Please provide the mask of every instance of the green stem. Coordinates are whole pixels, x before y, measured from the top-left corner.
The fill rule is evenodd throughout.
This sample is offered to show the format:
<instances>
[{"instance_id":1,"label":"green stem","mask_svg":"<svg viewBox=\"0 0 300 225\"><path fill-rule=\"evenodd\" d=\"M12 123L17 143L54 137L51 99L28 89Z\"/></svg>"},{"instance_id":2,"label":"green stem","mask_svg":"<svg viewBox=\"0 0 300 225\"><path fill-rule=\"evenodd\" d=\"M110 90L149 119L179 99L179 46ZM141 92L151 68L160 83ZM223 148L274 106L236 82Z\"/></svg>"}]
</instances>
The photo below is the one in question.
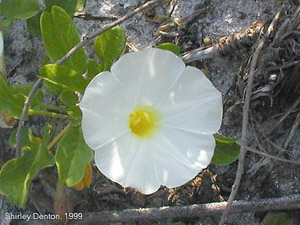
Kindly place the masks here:
<instances>
[{"instance_id":1,"label":"green stem","mask_svg":"<svg viewBox=\"0 0 300 225\"><path fill-rule=\"evenodd\" d=\"M58 106L51 105L45 104L40 104L41 107L48 110L60 111L61 112L66 112L66 108L65 108Z\"/></svg>"},{"instance_id":2,"label":"green stem","mask_svg":"<svg viewBox=\"0 0 300 225\"><path fill-rule=\"evenodd\" d=\"M29 115L39 115L51 117L65 119L73 119L73 117L70 117L70 116L57 113L44 111L41 111L33 109L29 109L28 112Z\"/></svg>"}]
</instances>

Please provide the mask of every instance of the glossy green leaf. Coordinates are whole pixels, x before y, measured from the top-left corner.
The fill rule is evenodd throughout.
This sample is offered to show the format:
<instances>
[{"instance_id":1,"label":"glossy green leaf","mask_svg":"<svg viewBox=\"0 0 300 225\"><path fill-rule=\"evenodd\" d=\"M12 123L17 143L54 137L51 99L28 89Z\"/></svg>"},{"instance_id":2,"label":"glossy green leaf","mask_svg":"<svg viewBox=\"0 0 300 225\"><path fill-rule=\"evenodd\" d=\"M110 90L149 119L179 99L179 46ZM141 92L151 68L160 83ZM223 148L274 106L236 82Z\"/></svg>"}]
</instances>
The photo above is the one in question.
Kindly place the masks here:
<instances>
[{"instance_id":1,"label":"glossy green leaf","mask_svg":"<svg viewBox=\"0 0 300 225\"><path fill-rule=\"evenodd\" d=\"M69 15L61 8L57 6L53 6L50 13L48 12L44 12L41 17L41 28L42 36L47 55L52 60L50 61L55 62L60 59L76 45L80 42L80 40L75 23L73 21ZM83 48L81 48L68 59L62 64L76 71L81 74L86 73L87 63L87 58L85 52Z\"/></svg>"},{"instance_id":2,"label":"glossy green leaf","mask_svg":"<svg viewBox=\"0 0 300 225\"><path fill-rule=\"evenodd\" d=\"M53 64L49 64L44 66L40 69L40 73L43 80L47 82L56 85L57 87L64 88L59 90L61 91L60 92L64 89L68 89L73 91L77 91L83 93L84 90L87 84L87 80L84 79L80 74L73 70L65 66ZM51 93L51 90L47 90L50 91Z\"/></svg>"},{"instance_id":3,"label":"glossy green leaf","mask_svg":"<svg viewBox=\"0 0 300 225\"><path fill-rule=\"evenodd\" d=\"M72 127L65 135L59 143L55 158L58 171L60 181L69 187L73 186L79 182L83 178L85 170L86 165L92 161L93 152L85 143L83 139L82 132L80 127Z\"/></svg>"},{"instance_id":4,"label":"glossy green leaf","mask_svg":"<svg viewBox=\"0 0 300 225\"><path fill-rule=\"evenodd\" d=\"M42 37L41 33L40 22L41 13L40 13L36 15L35 16L30 18L31 19L27 19L27 28L31 35L35 37Z\"/></svg>"},{"instance_id":5,"label":"glossy green leaf","mask_svg":"<svg viewBox=\"0 0 300 225\"><path fill-rule=\"evenodd\" d=\"M75 93L74 91L64 90L60 95L60 102L67 106L69 106L69 107L74 105L78 103L78 97Z\"/></svg>"},{"instance_id":6,"label":"glossy green leaf","mask_svg":"<svg viewBox=\"0 0 300 225\"><path fill-rule=\"evenodd\" d=\"M216 145L214 155L212 159L212 162L213 164L222 166L230 164L236 160L238 159L240 152L240 146L237 142L236 144L237 139L233 138L227 138L219 137L215 137L216 141Z\"/></svg>"},{"instance_id":7,"label":"glossy green leaf","mask_svg":"<svg viewBox=\"0 0 300 225\"><path fill-rule=\"evenodd\" d=\"M120 26L116 26L102 34L97 37L94 43L94 49L96 53L100 60L101 70L102 71L109 71L111 66L115 60L119 57L124 50L126 45L126 37L125 32Z\"/></svg>"},{"instance_id":8,"label":"glossy green leaf","mask_svg":"<svg viewBox=\"0 0 300 225\"><path fill-rule=\"evenodd\" d=\"M94 59L90 59L88 60L87 73L87 77L88 79L92 79L94 77L99 73L101 72L101 67Z\"/></svg>"},{"instance_id":9,"label":"glossy green leaf","mask_svg":"<svg viewBox=\"0 0 300 225\"><path fill-rule=\"evenodd\" d=\"M171 43L163 43L159 45L158 44L157 48L165 50L169 50L170 51L177 55L179 55L181 50L179 46L175 44Z\"/></svg>"},{"instance_id":10,"label":"glossy green leaf","mask_svg":"<svg viewBox=\"0 0 300 225\"><path fill-rule=\"evenodd\" d=\"M266 221L265 225L292 225L293 223L291 219L290 221L288 214L283 212L282 212L280 213L279 213L271 217Z\"/></svg>"},{"instance_id":11,"label":"glossy green leaf","mask_svg":"<svg viewBox=\"0 0 300 225\"><path fill-rule=\"evenodd\" d=\"M73 16L74 13L78 11L80 11L84 9L86 4L86 0L44 0L46 6L46 10L49 11L53 5L56 5L62 8L71 16Z\"/></svg>"},{"instance_id":12,"label":"glossy green leaf","mask_svg":"<svg viewBox=\"0 0 300 225\"><path fill-rule=\"evenodd\" d=\"M4 15L7 17L18 19L27 19L32 17L37 14L38 14L39 10L39 5L37 1L38 0L3 0L0 4L0 14Z\"/></svg>"},{"instance_id":13,"label":"glossy green leaf","mask_svg":"<svg viewBox=\"0 0 300 225\"><path fill-rule=\"evenodd\" d=\"M40 144L34 143L29 147L22 150L22 157L11 160L4 164L0 172L0 178L1 182L0 187L0 192L8 197L9 200L14 204L16 204L22 207L24 206L27 200L30 188L30 184L32 180L42 169L53 166L55 163L53 155L49 154L47 147L47 141L42 141ZM44 131L49 135L49 128ZM44 135L44 140L47 139Z\"/></svg>"}]
</instances>

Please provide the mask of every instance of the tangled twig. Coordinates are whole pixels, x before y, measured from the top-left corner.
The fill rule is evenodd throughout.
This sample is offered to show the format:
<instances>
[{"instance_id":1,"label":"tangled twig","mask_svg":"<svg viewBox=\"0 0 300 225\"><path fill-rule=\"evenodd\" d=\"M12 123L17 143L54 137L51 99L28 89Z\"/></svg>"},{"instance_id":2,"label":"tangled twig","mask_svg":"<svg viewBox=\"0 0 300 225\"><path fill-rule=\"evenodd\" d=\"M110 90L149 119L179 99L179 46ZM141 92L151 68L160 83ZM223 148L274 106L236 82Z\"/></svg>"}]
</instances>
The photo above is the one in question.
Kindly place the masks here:
<instances>
[{"instance_id":1,"label":"tangled twig","mask_svg":"<svg viewBox=\"0 0 300 225\"><path fill-rule=\"evenodd\" d=\"M211 58L219 56L226 56L238 50L245 48L251 47L255 43L261 32L264 26L261 22L255 22L244 30L240 32L222 37L217 44L214 45L205 49L201 48L186 52L182 55L182 59L187 63L198 60Z\"/></svg>"},{"instance_id":2,"label":"tangled twig","mask_svg":"<svg viewBox=\"0 0 300 225\"><path fill-rule=\"evenodd\" d=\"M234 183L232 187L232 191L230 195L225 209L220 220L219 225L223 225L227 219L231 206L234 200L238 190L244 169L244 163L245 155L247 151L247 133L249 114L251 96L252 90L253 80L257 62L261 51L267 39L274 30L276 22L278 21L280 16L280 11L275 16L266 33L263 37L259 42L257 47L254 53L253 52L253 57L251 61L248 82L245 96L245 100L243 110L242 132L241 141L241 149L238 166Z\"/></svg>"}]
</instances>

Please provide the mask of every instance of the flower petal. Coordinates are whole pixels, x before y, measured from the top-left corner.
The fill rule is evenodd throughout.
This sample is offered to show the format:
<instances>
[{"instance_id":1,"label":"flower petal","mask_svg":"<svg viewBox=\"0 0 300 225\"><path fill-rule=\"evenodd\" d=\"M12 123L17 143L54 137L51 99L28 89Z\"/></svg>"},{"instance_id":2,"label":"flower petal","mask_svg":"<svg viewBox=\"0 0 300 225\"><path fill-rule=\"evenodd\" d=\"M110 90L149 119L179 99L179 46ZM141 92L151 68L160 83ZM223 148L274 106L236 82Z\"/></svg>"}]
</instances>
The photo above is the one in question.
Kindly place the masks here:
<instances>
[{"instance_id":1,"label":"flower petal","mask_svg":"<svg viewBox=\"0 0 300 225\"><path fill-rule=\"evenodd\" d=\"M120 81L124 85L124 89L131 91L132 100L137 104L153 106L165 93L168 88L173 85L180 76L185 67L183 61L176 55L168 51L152 48L145 51L129 53L123 56L112 66L111 71Z\"/></svg>"},{"instance_id":2,"label":"flower petal","mask_svg":"<svg viewBox=\"0 0 300 225\"><path fill-rule=\"evenodd\" d=\"M129 99L127 95L119 81L109 72L102 72L95 77L89 84L86 89L82 99L79 104L80 108L84 113L84 109L92 111L98 114L104 115L112 120L122 123L127 123L129 119L129 114L133 107L133 103Z\"/></svg>"},{"instance_id":3,"label":"flower petal","mask_svg":"<svg viewBox=\"0 0 300 225\"><path fill-rule=\"evenodd\" d=\"M95 112L89 109L81 108L83 114L82 119L82 128L84 139L86 143L91 149L95 150L108 143L125 134L130 132L129 127L124 124L119 123L101 114Z\"/></svg>"},{"instance_id":4,"label":"flower petal","mask_svg":"<svg viewBox=\"0 0 300 225\"><path fill-rule=\"evenodd\" d=\"M192 67L187 67L182 74L176 83L168 92L162 100L158 103L157 108L161 108L160 111L163 115L164 120L162 122L163 125L173 127L181 128L187 130L210 134L217 132L221 125L222 119L222 100L220 92L216 89L200 70Z\"/></svg>"},{"instance_id":5,"label":"flower petal","mask_svg":"<svg viewBox=\"0 0 300 225\"><path fill-rule=\"evenodd\" d=\"M156 173L161 183L169 188L179 186L187 182L196 176L200 171L208 166L214 153L215 143L214 137L212 135L208 135L195 133L182 131L177 129L163 128L161 135L158 135L155 140L157 147L152 150L155 164L156 166Z\"/></svg>"},{"instance_id":6,"label":"flower petal","mask_svg":"<svg viewBox=\"0 0 300 225\"><path fill-rule=\"evenodd\" d=\"M130 187L135 188L139 191L144 194L150 194L156 191L160 186L159 182L155 175L155 170L151 154L151 145L147 144L147 142L142 142L131 134L127 134L96 150L95 155L95 161L97 166L102 173L109 178L125 187Z\"/></svg>"}]
</instances>

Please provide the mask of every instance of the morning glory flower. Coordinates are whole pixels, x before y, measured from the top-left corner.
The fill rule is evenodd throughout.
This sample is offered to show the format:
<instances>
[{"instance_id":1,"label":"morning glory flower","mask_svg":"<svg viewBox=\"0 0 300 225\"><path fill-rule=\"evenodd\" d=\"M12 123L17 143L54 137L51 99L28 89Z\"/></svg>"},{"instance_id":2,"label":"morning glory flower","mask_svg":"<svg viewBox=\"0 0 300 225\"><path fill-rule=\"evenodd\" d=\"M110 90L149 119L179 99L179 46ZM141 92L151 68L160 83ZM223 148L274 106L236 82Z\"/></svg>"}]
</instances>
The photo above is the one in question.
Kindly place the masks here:
<instances>
[{"instance_id":1,"label":"morning glory flower","mask_svg":"<svg viewBox=\"0 0 300 225\"><path fill-rule=\"evenodd\" d=\"M88 85L79 105L83 113L82 128L85 141L89 147L95 151L94 159L97 167L107 177L125 187L132 187L144 194L150 194L158 190L161 185L171 188L182 185L196 176L202 169L207 167L211 161L215 146L215 140L213 136L220 128L222 117L222 101L220 93L199 69L185 65L180 57L168 51L153 48L148 50L126 54L113 64L110 72L103 72L97 75Z\"/></svg>"}]
</instances>

